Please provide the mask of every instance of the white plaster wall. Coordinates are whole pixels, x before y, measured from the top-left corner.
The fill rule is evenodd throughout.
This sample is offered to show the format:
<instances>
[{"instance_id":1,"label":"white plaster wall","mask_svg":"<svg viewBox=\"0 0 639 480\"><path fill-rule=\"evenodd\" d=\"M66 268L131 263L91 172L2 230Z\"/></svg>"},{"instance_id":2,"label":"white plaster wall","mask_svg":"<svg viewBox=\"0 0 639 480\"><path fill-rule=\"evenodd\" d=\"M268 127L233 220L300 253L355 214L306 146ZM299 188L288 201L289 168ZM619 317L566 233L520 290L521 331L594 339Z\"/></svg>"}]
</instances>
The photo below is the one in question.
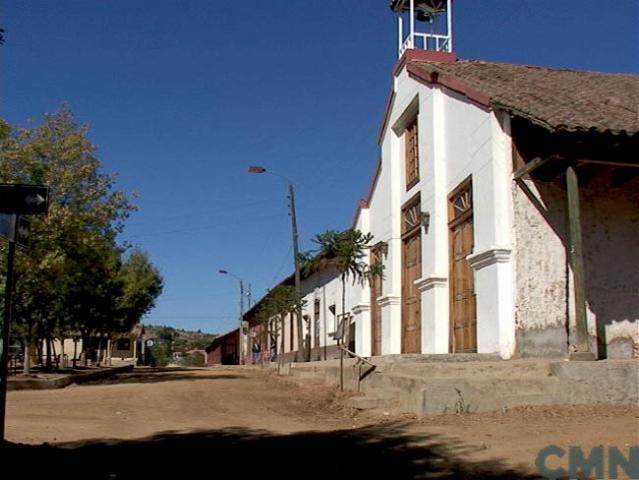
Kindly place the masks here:
<instances>
[{"instance_id":1,"label":"white plaster wall","mask_svg":"<svg viewBox=\"0 0 639 480\"><path fill-rule=\"evenodd\" d=\"M64 338L64 354L68 357L69 361L74 360L74 343L73 339L69 338ZM53 340L53 348L57 356L62 353L62 345L60 339L57 338ZM77 348L75 348L76 360L78 360L82 351L82 347L83 343L80 338L77 342ZM49 354L46 342L43 342L42 348L45 355Z\"/></svg>"},{"instance_id":2,"label":"white plaster wall","mask_svg":"<svg viewBox=\"0 0 639 480\"><path fill-rule=\"evenodd\" d=\"M370 302L370 289L367 281L363 278L364 282L350 276L347 280L346 304L348 311L352 311L355 306L369 306ZM369 208L362 208L357 222L354 226L355 229L360 231L364 234L370 233L369 216ZM367 266L369 263L369 252L367 249L362 260ZM371 243L372 246L377 241L373 240Z\"/></svg>"},{"instance_id":3,"label":"white plaster wall","mask_svg":"<svg viewBox=\"0 0 639 480\"><path fill-rule=\"evenodd\" d=\"M422 278L417 282L422 294L422 352L427 353L444 353L448 351L449 320L448 261L449 254L447 197L451 191L468 178L472 177L475 239L474 253L484 253L481 263L477 263L475 285L477 298L478 352L499 352L505 359L512 355L514 348L514 317L513 264L507 253L512 249L512 200L510 195L511 145L508 123L484 108L445 88L432 88L412 80L402 73L397 80L398 93L389 125L398 120L417 95L419 99L419 117L420 182L413 190L405 191L404 169L400 169L395 188L400 192L400 206L420 190L422 211L430 213L429 231L422 230ZM390 153L396 165L403 167L403 152L400 146ZM387 134L392 142L394 132L389 128ZM397 268L401 273L401 258L397 258ZM401 287L396 290L399 296Z\"/></svg>"},{"instance_id":4,"label":"white plaster wall","mask_svg":"<svg viewBox=\"0 0 639 480\"><path fill-rule=\"evenodd\" d=\"M581 199L583 231L584 263L590 331L594 335L598 326L606 330L598 333L605 338L608 344L608 358L635 354L639 357L639 178L635 178L621 186L615 186L612 181L610 168L608 170L581 187L582 194ZM632 341L633 351L617 351L617 344L621 341Z\"/></svg>"},{"instance_id":5,"label":"white plaster wall","mask_svg":"<svg viewBox=\"0 0 639 480\"><path fill-rule=\"evenodd\" d=\"M513 266L510 256L512 248L512 199L510 195L510 188L512 169L511 144L508 117L502 118L454 93L444 89L444 126L446 170L446 196L468 177L472 180L474 242L473 254L468 258L474 272L475 290L477 305L477 352L482 353L499 353L504 358L510 358L514 352L514 315ZM439 214L447 216L447 209L443 201L439 203Z\"/></svg>"},{"instance_id":6,"label":"white plaster wall","mask_svg":"<svg viewBox=\"0 0 639 480\"><path fill-rule=\"evenodd\" d=\"M297 323L296 319L294 315L289 314L285 317L284 324L283 335L284 333L284 353L294 351L296 351L298 347L297 328ZM282 343L282 339L281 335L278 339L278 352L280 352ZM293 336L292 349L291 346L291 330Z\"/></svg>"},{"instance_id":7,"label":"white plaster wall","mask_svg":"<svg viewBox=\"0 0 639 480\"><path fill-rule=\"evenodd\" d=\"M430 215L428 230L423 228L422 245L422 278L418 285L421 292L422 324L422 353L447 353L449 348L449 317L448 260L449 255L448 238L448 221L446 180L448 168L446 128L447 100L444 93L439 89L434 89L430 95L424 95L423 111L425 116L420 120L421 130L420 142L422 177L421 203L423 211Z\"/></svg>"},{"instance_id":8,"label":"white plaster wall","mask_svg":"<svg viewBox=\"0 0 639 480\"><path fill-rule=\"evenodd\" d=\"M291 346L290 340L291 330L293 328L292 323L292 317L289 315L287 315L284 321L284 327L282 333L283 337L278 338L279 347L278 345L278 352L280 351L282 343L282 338L284 338L284 352L292 351Z\"/></svg>"},{"instance_id":9,"label":"white plaster wall","mask_svg":"<svg viewBox=\"0 0 639 480\"><path fill-rule=\"evenodd\" d=\"M639 197L639 179L635 178L621 186L613 186L609 172L603 171L585 184L580 184L586 291L589 331L592 349L597 348L595 335L606 339L608 358L630 357L637 354L639 343ZM538 183L528 180L524 183L531 193L533 200L526 196L524 189L515 185L512 190L515 208L515 229L517 250L516 271L518 289L516 293L516 311L518 346L520 353L525 356L561 356L567 353L569 339L566 327L566 317L569 317L569 333L574 336L574 300L572 286L572 274L567 265L565 249L566 237L566 207L565 191L560 183Z\"/></svg>"},{"instance_id":10,"label":"white plaster wall","mask_svg":"<svg viewBox=\"0 0 639 480\"><path fill-rule=\"evenodd\" d=\"M337 273L332 267L302 279L301 288L305 304L302 310L302 315L307 315L310 319L311 337L314 333L314 303L316 299L320 301L320 347L335 345L336 341L331 336L336 326L336 316L331 313L328 307L336 304L336 313L340 314L341 304L341 285ZM287 315L285 319L283 332L285 340L284 345L284 353L298 350L297 328L295 316ZM282 336L278 336L277 352L281 351ZM304 335L308 334L308 324L304 322ZM293 349L290 341L291 329L293 329ZM314 338L312 345L315 345Z\"/></svg>"},{"instance_id":11,"label":"white plaster wall","mask_svg":"<svg viewBox=\"0 0 639 480\"><path fill-rule=\"evenodd\" d=\"M336 345L336 341L329 335L335 332L335 318L337 317L330 312L329 306L334 304L336 307L336 314L339 314L341 310L341 285L337 272L332 268L315 273L309 277L302 280L302 293L307 292L303 297L306 303L303 309L303 313L311 318L311 329L313 328L314 306L315 299L320 301L320 346Z\"/></svg>"},{"instance_id":12,"label":"white plaster wall","mask_svg":"<svg viewBox=\"0 0 639 480\"><path fill-rule=\"evenodd\" d=\"M504 254L512 248L512 200L510 194L511 167L509 125L505 125L491 112L446 89L433 88L413 80L403 70L396 79L396 96L382 143L382 171L370 207L371 232L383 231L389 238L389 254L387 259L382 314L382 352L398 354L401 350L401 205L420 192L422 211L430 214L430 228L422 230L422 278L416 282L422 294L422 353L446 353L448 349L449 321L448 258L449 253L447 197L452 190L469 177L473 179L475 252L489 253L477 267L483 271L475 280L478 300L478 352L498 352L509 358L514 348L514 318L513 265L509 256ZM418 107L420 182L407 191L405 185L403 143L393 127L402 124L407 110L412 108L417 98ZM383 195L388 201L388 205L379 205L375 200ZM382 227L382 223L390 223L390 232ZM492 251L500 252L491 256Z\"/></svg>"},{"instance_id":13,"label":"white plaster wall","mask_svg":"<svg viewBox=\"0 0 639 480\"><path fill-rule=\"evenodd\" d=\"M361 282L356 282L354 286L351 279L347 294L348 294L347 302L354 317L352 322L355 322L355 353L361 356L367 357L371 355L371 336L370 313L370 286L367 278L363 278ZM370 212L369 208L361 208L357 222L353 227L365 234L370 233ZM367 266L371 262L368 249L362 260ZM373 245L377 242L373 240L369 245Z\"/></svg>"},{"instance_id":14,"label":"white plaster wall","mask_svg":"<svg viewBox=\"0 0 639 480\"><path fill-rule=\"evenodd\" d=\"M401 195L399 186L402 176L403 165L399 164L396 160L400 154L401 146L398 137L389 127L384 134L381 145L381 170L374 190L369 202L369 211L370 231L374 236L373 242L385 241L388 246L388 254L383 258L384 270L384 277L382 283L382 297L377 301L380 306L382 330L382 354L401 353L401 309L398 303L401 292L401 254L400 219L398 214L401 204ZM407 105L413 99L406 99Z\"/></svg>"},{"instance_id":15,"label":"white plaster wall","mask_svg":"<svg viewBox=\"0 0 639 480\"><path fill-rule=\"evenodd\" d=\"M522 189L514 182L512 186L515 219L516 265L517 288L515 314L517 328L526 330L550 327L563 327L567 311L566 280L567 262L562 238L565 238L565 192L557 185L548 183L538 184L526 179L524 183L539 204L539 208L535 206Z\"/></svg>"}]
</instances>

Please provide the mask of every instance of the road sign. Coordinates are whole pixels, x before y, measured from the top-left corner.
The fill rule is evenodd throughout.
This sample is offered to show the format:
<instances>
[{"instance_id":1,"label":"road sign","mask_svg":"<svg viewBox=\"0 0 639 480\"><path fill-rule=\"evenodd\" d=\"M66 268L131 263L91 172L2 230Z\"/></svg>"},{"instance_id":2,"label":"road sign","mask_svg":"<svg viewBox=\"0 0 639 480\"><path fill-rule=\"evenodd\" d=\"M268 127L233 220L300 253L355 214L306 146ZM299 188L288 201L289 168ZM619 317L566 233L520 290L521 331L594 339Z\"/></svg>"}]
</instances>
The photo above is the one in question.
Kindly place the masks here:
<instances>
[{"instance_id":1,"label":"road sign","mask_svg":"<svg viewBox=\"0 0 639 480\"><path fill-rule=\"evenodd\" d=\"M11 214L0 213L0 236L2 236L9 240L13 240L13 233L14 229L13 227L13 223L15 216Z\"/></svg>"},{"instance_id":2,"label":"road sign","mask_svg":"<svg viewBox=\"0 0 639 480\"><path fill-rule=\"evenodd\" d=\"M24 247L28 246L30 231L30 221L25 217L9 214L0 213L0 235L10 241L14 241L19 245ZM17 228L14 224L17 217Z\"/></svg>"},{"instance_id":3,"label":"road sign","mask_svg":"<svg viewBox=\"0 0 639 480\"><path fill-rule=\"evenodd\" d=\"M22 216L18 216L18 221L17 228L15 234L15 240L17 244L22 246L27 247L29 243L30 231L31 226L30 221L26 218Z\"/></svg>"},{"instance_id":4,"label":"road sign","mask_svg":"<svg viewBox=\"0 0 639 480\"><path fill-rule=\"evenodd\" d=\"M49 188L45 186L41 185L5 184L0 184L0 213L25 214L42 214L47 213L49 201Z\"/></svg>"}]
</instances>

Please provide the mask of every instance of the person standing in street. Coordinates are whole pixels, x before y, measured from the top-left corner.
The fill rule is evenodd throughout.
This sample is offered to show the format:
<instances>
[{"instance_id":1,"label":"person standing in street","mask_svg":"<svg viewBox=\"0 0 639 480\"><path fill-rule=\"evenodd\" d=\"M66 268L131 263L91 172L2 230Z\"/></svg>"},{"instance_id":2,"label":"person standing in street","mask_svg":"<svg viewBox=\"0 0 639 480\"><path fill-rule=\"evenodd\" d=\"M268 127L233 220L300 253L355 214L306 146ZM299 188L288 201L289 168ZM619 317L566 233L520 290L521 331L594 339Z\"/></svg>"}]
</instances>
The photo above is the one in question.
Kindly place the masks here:
<instances>
[{"instance_id":1,"label":"person standing in street","mask_svg":"<svg viewBox=\"0 0 639 480\"><path fill-rule=\"evenodd\" d=\"M252 348L252 352L253 364L258 364L260 361L261 346L260 346L259 342L255 341L253 344Z\"/></svg>"}]
</instances>

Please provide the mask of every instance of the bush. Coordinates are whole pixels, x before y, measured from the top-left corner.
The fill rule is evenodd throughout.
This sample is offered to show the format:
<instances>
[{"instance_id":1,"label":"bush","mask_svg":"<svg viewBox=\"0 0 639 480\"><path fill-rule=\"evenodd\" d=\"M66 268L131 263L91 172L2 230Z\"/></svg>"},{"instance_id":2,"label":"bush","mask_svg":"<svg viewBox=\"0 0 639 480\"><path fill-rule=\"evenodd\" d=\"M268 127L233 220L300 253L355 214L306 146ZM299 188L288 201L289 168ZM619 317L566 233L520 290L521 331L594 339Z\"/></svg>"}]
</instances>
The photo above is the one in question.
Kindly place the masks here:
<instances>
[{"instance_id":1,"label":"bush","mask_svg":"<svg viewBox=\"0 0 639 480\"><path fill-rule=\"evenodd\" d=\"M202 367L206 366L205 356L202 354L192 354L184 356L180 360L180 365L185 366Z\"/></svg>"},{"instance_id":2,"label":"bush","mask_svg":"<svg viewBox=\"0 0 639 480\"><path fill-rule=\"evenodd\" d=\"M162 343L155 343L153 346L148 348L147 353L148 356L147 359L148 364L152 367L165 367L169 363L170 359L170 354L168 346Z\"/></svg>"}]
</instances>

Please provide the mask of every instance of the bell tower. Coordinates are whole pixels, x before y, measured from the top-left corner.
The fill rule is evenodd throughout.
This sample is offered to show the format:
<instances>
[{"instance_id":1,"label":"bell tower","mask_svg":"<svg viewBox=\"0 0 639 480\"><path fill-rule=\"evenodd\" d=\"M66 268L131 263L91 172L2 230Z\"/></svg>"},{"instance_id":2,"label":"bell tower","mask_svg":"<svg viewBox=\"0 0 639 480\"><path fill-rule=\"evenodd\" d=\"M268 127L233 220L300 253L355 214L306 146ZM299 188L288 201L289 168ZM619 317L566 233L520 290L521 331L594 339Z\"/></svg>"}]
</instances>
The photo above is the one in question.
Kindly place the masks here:
<instances>
[{"instance_id":1,"label":"bell tower","mask_svg":"<svg viewBox=\"0 0 639 480\"><path fill-rule=\"evenodd\" d=\"M391 0L390 9L398 14L398 57L402 56L407 49L421 49L442 52L453 52L452 27L452 13L451 8L452 0ZM405 36L405 22L408 22L408 31Z\"/></svg>"}]
</instances>

